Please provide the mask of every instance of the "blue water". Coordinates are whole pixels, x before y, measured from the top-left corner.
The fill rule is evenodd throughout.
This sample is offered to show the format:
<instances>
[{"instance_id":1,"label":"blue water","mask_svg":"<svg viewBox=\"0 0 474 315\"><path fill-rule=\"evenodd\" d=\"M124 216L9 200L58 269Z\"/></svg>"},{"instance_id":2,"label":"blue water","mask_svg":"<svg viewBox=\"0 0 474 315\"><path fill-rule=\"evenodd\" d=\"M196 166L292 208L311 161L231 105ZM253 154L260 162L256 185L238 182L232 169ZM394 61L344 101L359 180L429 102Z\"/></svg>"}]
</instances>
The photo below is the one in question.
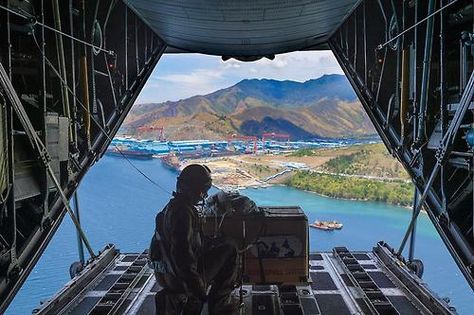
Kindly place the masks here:
<instances>
[{"instance_id":1,"label":"blue water","mask_svg":"<svg viewBox=\"0 0 474 315\"><path fill-rule=\"evenodd\" d=\"M162 166L159 160L133 160L133 163L162 186L166 192L152 185L144 178L131 168L127 161L118 157L106 156L94 166L80 185L79 193L82 223L94 249L99 250L107 243L113 243L124 252L138 252L146 248L154 227L154 215L166 203L175 184L176 173ZM273 187L264 189L250 189L242 191L261 205L300 205L306 212L310 221L318 219L337 220L344 223L344 228L340 231L330 232L310 230L311 250L330 250L336 246L343 245L354 250L368 250L380 240L384 240L393 246L398 245L403 235L410 218L410 212L403 208L390 206L382 203L347 201L328 198L286 187ZM27 314L43 300L51 296L69 280L68 269L71 263L77 260L76 235L69 217L65 217L64 221L35 268L5 314ZM474 295L445 248L426 215L422 214L419 221L416 248L416 256L424 260L425 268L424 280L442 297L448 296L460 314L472 314L474 309L471 305Z\"/></svg>"}]
</instances>

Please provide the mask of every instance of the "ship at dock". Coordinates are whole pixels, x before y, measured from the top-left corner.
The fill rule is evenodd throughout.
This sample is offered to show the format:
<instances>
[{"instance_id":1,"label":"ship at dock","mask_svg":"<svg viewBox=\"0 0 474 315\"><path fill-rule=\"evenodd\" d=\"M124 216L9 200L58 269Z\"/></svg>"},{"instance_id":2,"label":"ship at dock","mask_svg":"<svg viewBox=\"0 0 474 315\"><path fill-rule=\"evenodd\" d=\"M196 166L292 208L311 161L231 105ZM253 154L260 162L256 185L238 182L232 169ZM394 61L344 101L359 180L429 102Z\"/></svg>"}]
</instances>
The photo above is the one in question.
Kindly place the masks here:
<instances>
[{"instance_id":1,"label":"ship at dock","mask_svg":"<svg viewBox=\"0 0 474 315\"><path fill-rule=\"evenodd\" d=\"M140 159L152 159L153 157L153 153L147 151L136 149L131 148L126 146L111 146L113 147L109 147L106 151L105 154L113 156L117 156L122 157Z\"/></svg>"}]
</instances>

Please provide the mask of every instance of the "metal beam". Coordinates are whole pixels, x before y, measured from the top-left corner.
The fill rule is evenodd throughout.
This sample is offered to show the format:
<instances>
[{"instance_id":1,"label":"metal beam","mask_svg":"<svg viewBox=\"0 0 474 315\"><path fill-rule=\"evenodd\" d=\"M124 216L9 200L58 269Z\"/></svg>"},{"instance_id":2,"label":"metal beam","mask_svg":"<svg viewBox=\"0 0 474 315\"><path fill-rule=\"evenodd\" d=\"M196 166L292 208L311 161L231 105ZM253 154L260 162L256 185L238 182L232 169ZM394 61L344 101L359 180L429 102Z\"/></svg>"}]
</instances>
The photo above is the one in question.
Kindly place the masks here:
<instances>
[{"instance_id":1,"label":"metal beam","mask_svg":"<svg viewBox=\"0 0 474 315\"><path fill-rule=\"evenodd\" d=\"M471 201L472 191L459 194L467 180L473 180L470 172L460 168L469 164L451 164L453 152L465 159L472 157L463 138L462 126L473 123L472 115L466 115L469 93L456 92L456 78L452 74L452 68L457 72L458 45L446 45L459 42L459 32L452 29L471 30L473 21L468 4L463 5L460 1L432 1L439 6L432 13L428 13L428 1L381 1L375 6L368 0L364 0L329 40L329 45L360 99L363 106L389 151L399 159L411 177L427 210L430 219L470 285L474 288L474 270L472 266L474 249L472 234L472 224L466 206ZM431 36L433 51L424 53L419 50L412 53L411 47L422 47L431 21L440 36ZM432 62L425 62L425 70L431 72L430 79L425 78L424 98L427 102L426 110L417 109L420 96L423 62L430 58ZM433 134L429 145L414 145L420 127L429 135ZM354 25L354 20L358 20L366 26L357 30L358 43L354 45L355 33L346 38L346 28ZM356 64L364 64L366 69L354 68L352 51L364 43L364 56L358 54ZM403 21L401 29L387 28L386 17ZM399 61L400 55L405 50L410 50L408 68L406 54L404 63ZM417 117L425 114L426 126L419 126ZM453 26L453 17L456 13L465 18ZM404 95L398 100L400 84L402 80ZM441 115L442 133L435 128ZM415 207L414 221L419 214L420 204ZM402 74L409 77L409 82L402 79ZM394 114L399 114L401 119L392 119ZM387 45L396 40L398 45Z\"/></svg>"},{"instance_id":2,"label":"metal beam","mask_svg":"<svg viewBox=\"0 0 474 315\"><path fill-rule=\"evenodd\" d=\"M414 211L414 215L409 225L398 251L398 254L401 254L408 238L414 227L417 218L420 212L427 195L437 176L441 166L443 165L450 154L452 150L453 143L462 121L470 105L474 95L474 72L473 70L462 96L459 105L444 137L437 151L437 161L432 171L428 181L425 185L424 190Z\"/></svg>"},{"instance_id":3,"label":"metal beam","mask_svg":"<svg viewBox=\"0 0 474 315\"><path fill-rule=\"evenodd\" d=\"M26 133L28 135L28 139L38 155L39 158L46 168L47 171L57 190L64 205L84 243L91 257L96 258L94 252L87 238L80 225L80 223L76 217L62 188L59 181L56 177L50 163L50 157L46 148L37 134L22 104L12 85L2 64L0 62L0 84L4 90Z\"/></svg>"},{"instance_id":4,"label":"metal beam","mask_svg":"<svg viewBox=\"0 0 474 315\"><path fill-rule=\"evenodd\" d=\"M416 233L416 221L413 228L413 229L411 233L410 244L409 249L409 253L408 260L411 261L413 260L414 256L415 247ZM418 189L415 188L414 194L413 209L413 218L415 215L415 211L418 206L419 200L419 194Z\"/></svg>"}]
</instances>

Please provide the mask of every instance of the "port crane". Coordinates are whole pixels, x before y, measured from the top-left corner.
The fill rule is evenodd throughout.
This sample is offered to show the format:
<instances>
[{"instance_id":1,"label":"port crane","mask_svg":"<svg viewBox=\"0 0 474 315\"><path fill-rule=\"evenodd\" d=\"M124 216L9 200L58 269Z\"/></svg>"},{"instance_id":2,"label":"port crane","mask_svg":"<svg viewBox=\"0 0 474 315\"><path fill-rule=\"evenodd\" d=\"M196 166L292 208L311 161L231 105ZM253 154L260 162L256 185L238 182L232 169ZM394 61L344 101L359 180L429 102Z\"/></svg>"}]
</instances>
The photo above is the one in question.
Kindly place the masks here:
<instances>
[{"instance_id":1,"label":"port crane","mask_svg":"<svg viewBox=\"0 0 474 315\"><path fill-rule=\"evenodd\" d=\"M158 131L158 135L157 139L160 141L161 141L165 140L164 135L164 127L160 127L154 126L151 127L144 126L137 128L137 131L141 132L145 132Z\"/></svg>"},{"instance_id":2,"label":"port crane","mask_svg":"<svg viewBox=\"0 0 474 315\"><path fill-rule=\"evenodd\" d=\"M257 144L258 140L256 136L247 136L243 135L233 134L232 136L228 138L228 144L230 144L233 142L240 141L247 142L248 146L251 143L253 143L253 153L256 154L257 152Z\"/></svg>"},{"instance_id":3,"label":"port crane","mask_svg":"<svg viewBox=\"0 0 474 315\"><path fill-rule=\"evenodd\" d=\"M286 138L286 142L289 142L290 140L290 135L288 134L278 133L272 132L270 133L263 133L262 138L262 144L263 150L265 150L266 144L267 139L281 139L285 140Z\"/></svg>"}]
</instances>

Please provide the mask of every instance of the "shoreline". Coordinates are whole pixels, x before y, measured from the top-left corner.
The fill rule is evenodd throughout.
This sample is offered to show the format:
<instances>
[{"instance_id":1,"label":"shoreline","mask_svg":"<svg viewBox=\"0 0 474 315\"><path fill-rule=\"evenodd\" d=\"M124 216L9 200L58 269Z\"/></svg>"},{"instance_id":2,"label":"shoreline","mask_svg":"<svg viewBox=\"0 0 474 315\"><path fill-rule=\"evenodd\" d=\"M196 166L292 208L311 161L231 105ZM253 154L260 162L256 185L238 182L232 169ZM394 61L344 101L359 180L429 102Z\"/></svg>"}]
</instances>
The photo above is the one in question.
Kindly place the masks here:
<instances>
[{"instance_id":1,"label":"shoreline","mask_svg":"<svg viewBox=\"0 0 474 315\"><path fill-rule=\"evenodd\" d=\"M284 154L239 155L186 159L180 164L180 169L191 163L206 164L212 171L214 186L218 189L226 191L240 191L246 189L254 189L271 187L276 185L290 187L303 191L313 193L328 198L344 200L379 202L408 209L412 209L412 201L411 182L398 171L398 166L394 164L393 160L385 157L383 148L378 144L354 145L342 148L329 148L312 149L310 155L299 156L294 153ZM361 161L367 154L371 156L369 162ZM353 170L360 170L359 174Z\"/></svg>"},{"instance_id":2,"label":"shoreline","mask_svg":"<svg viewBox=\"0 0 474 315\"><path fill-rule=\"evenodd\" d=\"M367 199L351 198L335 197L322 194L314 191L302 189L293 186L282 184L275 183L273 184L267 184L260 186L255 186L237 187L230 190L226 190L225 187L220 187L217 185L212 185L217 189L227 191L239 191L247 189L264 189L274 187L285 187L317 195L321 197L337 200L351 201L370 202L378 203L403 208L408 210L412 210L413 206L406 206L397 204L393 204L386 202ZM426 212L423 208L421 212Z\"/></svg>"},{"instance_id":3,"label":"shoreline","mask_svg":"<svg viewBox=\"0 0 474 315\"><path fill-rule=\"evenodd\" d=\"M353 198L337 197L329 195L319 192L298 187L280 182L265 182L261 181L258 183L244 184L236 185L217 183L213 184L214 187L220 190L229 191L239 191L247 189L263 189L276 186L292 188L297 190L312 193L324 197L334 199L352 201L359 201L376 202L408 209L412 209L414 205L407 205L391 203L383 201L366 198ZM379 182L384 183L385 181L380 180L376 179L365 179L372 182ZM319 175L334 176L338 176L345 177L338 174L321 174ZM386 182L392 183L397 180L390 180Z\"/></svg>"},{"instance_id":4,"label":"shoreline","mask_svg":"<svg viewBox=\"0 0 474 315\"><path fill-rule=\"evenodd\" d=\"M367 199L352 198L334 197L322 194L314 191L306 190L291 186L282 184L278 186L283 186L310 193L315 194L322 197L339 200L350 201L372 202L377 203L384 204L392 206L394 206L410 210L414 207L412 206L405 206L397 204L393 204L386 202L373 200Z\"/></svg>"}]
</instances>

